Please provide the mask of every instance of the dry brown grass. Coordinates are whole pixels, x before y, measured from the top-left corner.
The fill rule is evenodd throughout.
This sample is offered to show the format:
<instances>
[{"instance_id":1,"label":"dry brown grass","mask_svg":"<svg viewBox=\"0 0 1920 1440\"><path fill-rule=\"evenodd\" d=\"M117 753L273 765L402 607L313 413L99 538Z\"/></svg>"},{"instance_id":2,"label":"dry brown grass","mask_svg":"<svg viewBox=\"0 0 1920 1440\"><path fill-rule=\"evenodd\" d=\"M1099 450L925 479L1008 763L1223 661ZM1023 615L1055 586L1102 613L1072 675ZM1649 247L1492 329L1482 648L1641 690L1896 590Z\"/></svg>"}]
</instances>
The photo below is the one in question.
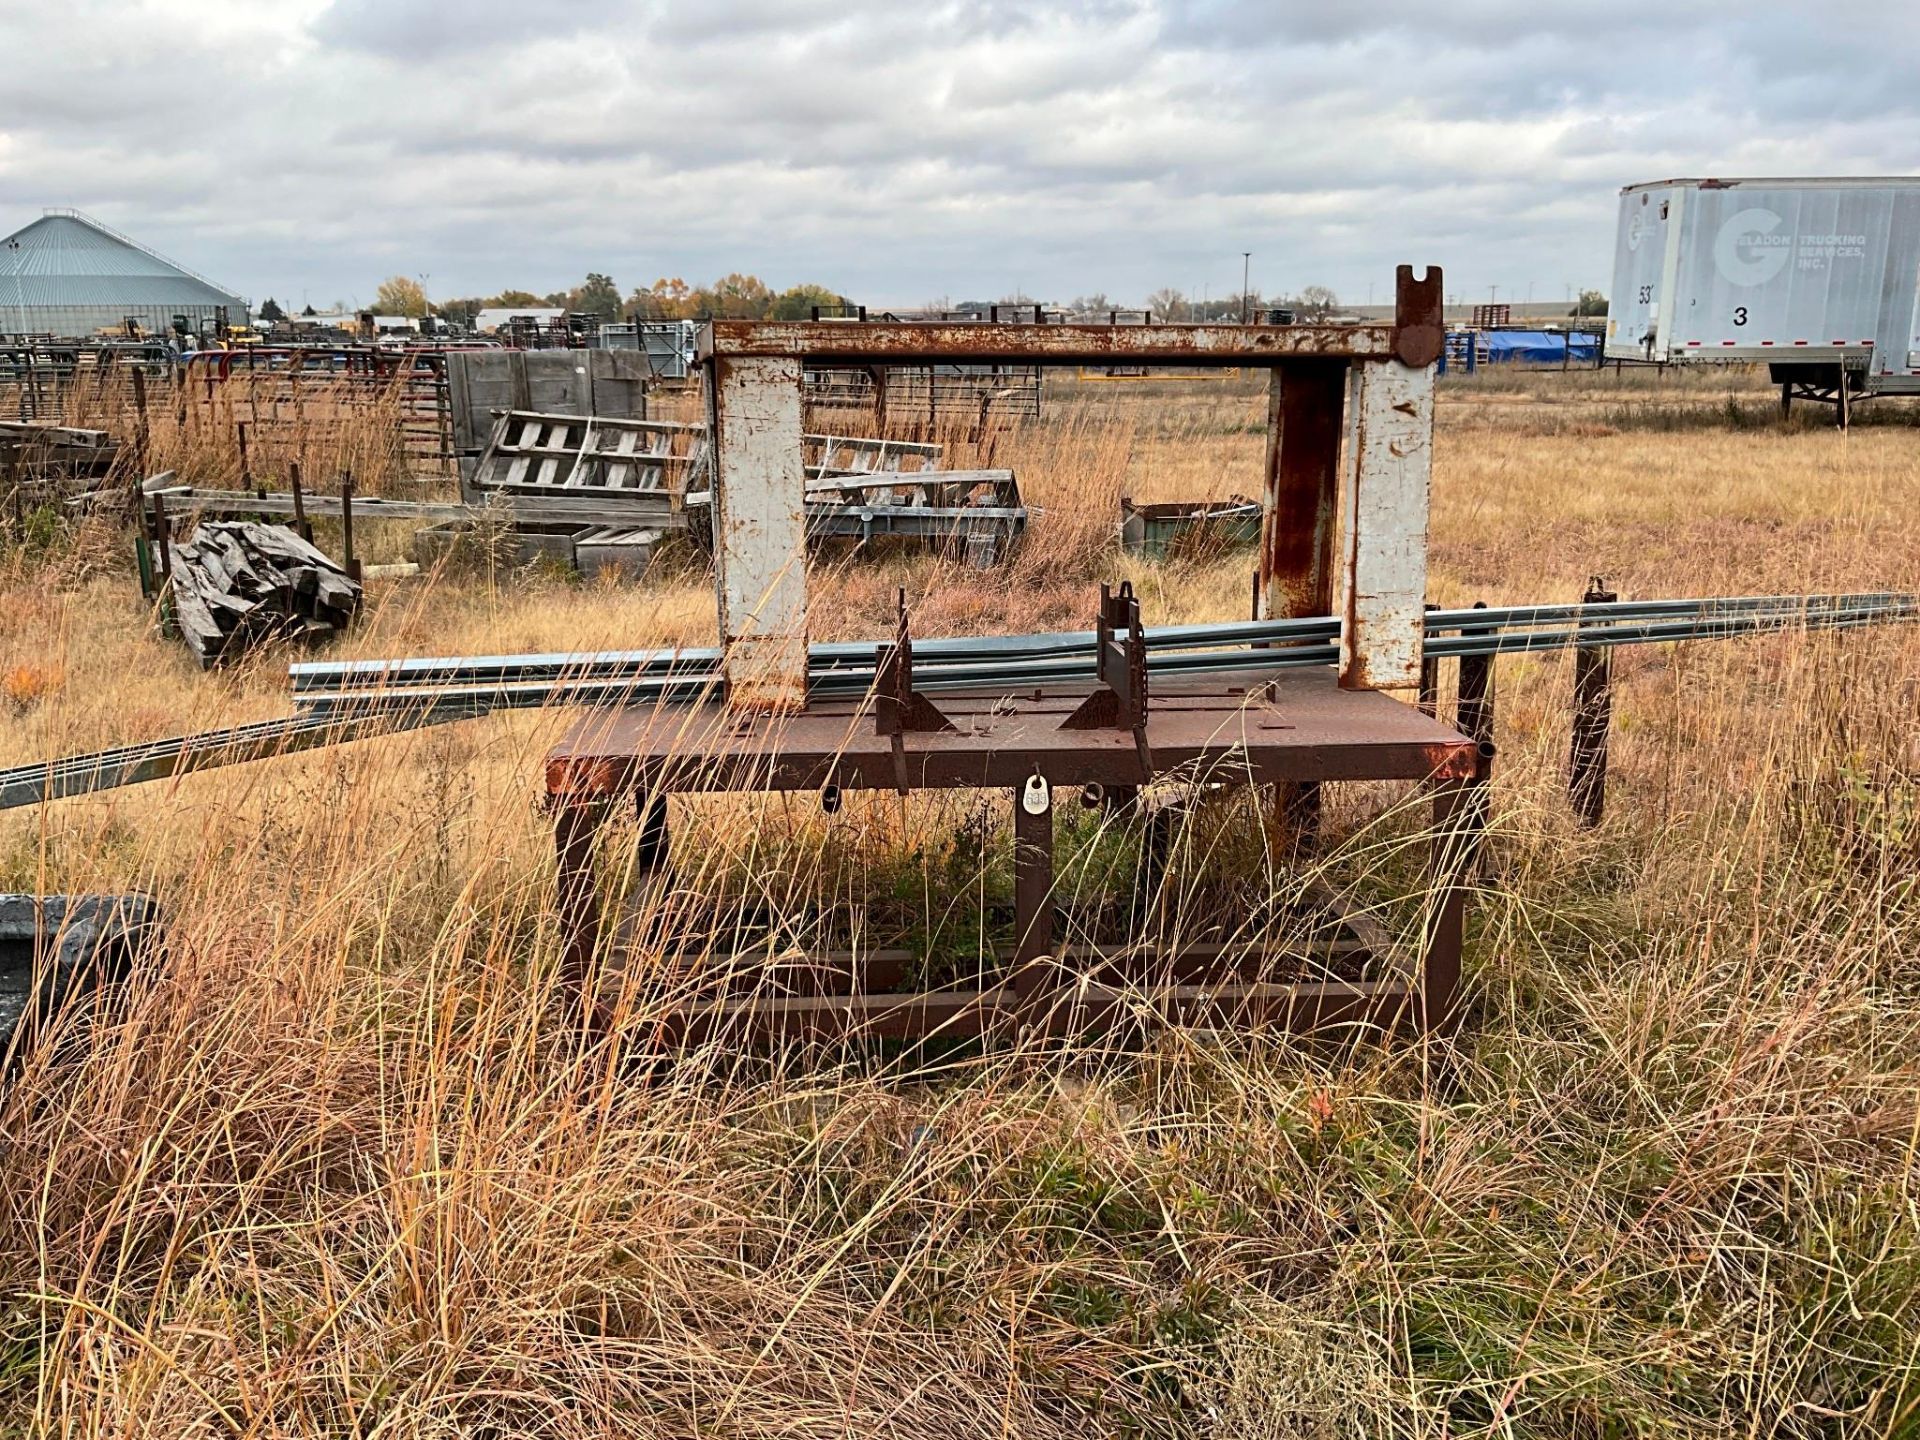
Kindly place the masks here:
<instances>
[{"instance_id":1,"label":"dry brown grass","mask_svg":"<svg viewBox=\"0 0 1920 1440\"><path fill-rule=\"evenodd\" d=\"M98 1018L90 1048L32 1054L0 1103L0 1426L64 1434L1207 1435L1211 1436L1910 1434L1920 1413L1915 1041L1920 1039L1920 636L1863 631L1623 653L1610 821L1576 832L1561 799L1569 677L1560 657L1503 660L1497 826L1471 948L1471 1013L1457 1045L1327 1051L1268 1038L1168 1036L1141 1055L958 1053L911 1076L884 1053L702 1054L653 1072L624 1063L648 1032L644 994L613 1041L583 1052L556 1026L547 829L533 802L537 760L563 715L503 717L0 816L0 888L156 891L170 918L166 962ZM1670 430L1594 418L1611 392L1539 378L1448 388L1437 443L1434 596L1442 600L1572 597L1597 570L1628 596L1920 584L1920 457L1904 427ZM986 579L924 557L828 566L814 620L822 637L877 633L905 583L924 633L1084 623L1096 577L1133 577L1155 622L1243 613L1246 560L1149 570L1104 549L1115 500L1248 491L1259 477L1258 394L1234 379L1204 387L1064 386L1044 425L982 442L1046 511L1016 564ZM282 656L208 678L153 632L111 539L63 536L54 556L11 554L0 571L0 673L35 676L0 708L0 763L280 711ZM717 805L675 815L687 888L762 897L806 927L870 902L968 944L1004 870L961 806L878 798L828 821L808 805ZM500 574L384 586L342 654L499 652L710 639L711 600L698 576L629 591ZM1382 893L1409 880L1402 795L1372 789L1339 797L1328 873ZM1212 883L1274 888L1288 881L1221 819ZM1072 832L1090 886L1121 837Z\"/></svg>"}]
</instances>

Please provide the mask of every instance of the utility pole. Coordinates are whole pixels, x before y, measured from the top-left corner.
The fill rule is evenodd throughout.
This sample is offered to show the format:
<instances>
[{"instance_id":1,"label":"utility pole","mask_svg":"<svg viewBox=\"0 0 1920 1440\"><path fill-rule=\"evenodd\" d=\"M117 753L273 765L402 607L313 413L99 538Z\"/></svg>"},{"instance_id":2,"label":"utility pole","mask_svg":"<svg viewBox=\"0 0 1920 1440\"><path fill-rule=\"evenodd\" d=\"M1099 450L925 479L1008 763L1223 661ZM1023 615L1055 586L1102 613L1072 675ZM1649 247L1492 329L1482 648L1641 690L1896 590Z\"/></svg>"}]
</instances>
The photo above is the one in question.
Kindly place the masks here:
<instances>
[{"instance_id":1,"label":"utility pole","mask_svg":"<svg viewBox=\"0 0 1920 1440\"><path fill-rule=\"evenodd\" d=\"M1250 323L1250 252L1243 252L1243 292L1242 321L1243 325Z\"/></svg>"}]
</instances>

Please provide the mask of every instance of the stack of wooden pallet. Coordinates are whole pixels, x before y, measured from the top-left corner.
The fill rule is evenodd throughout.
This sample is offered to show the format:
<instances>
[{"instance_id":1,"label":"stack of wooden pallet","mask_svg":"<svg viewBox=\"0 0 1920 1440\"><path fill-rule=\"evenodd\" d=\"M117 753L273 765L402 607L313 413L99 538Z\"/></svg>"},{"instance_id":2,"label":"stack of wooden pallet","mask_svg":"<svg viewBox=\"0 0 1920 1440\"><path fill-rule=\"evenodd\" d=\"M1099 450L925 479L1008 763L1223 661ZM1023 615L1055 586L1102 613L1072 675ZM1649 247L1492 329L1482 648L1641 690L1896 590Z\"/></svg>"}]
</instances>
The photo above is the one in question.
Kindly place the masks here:
<instances>
[{"instance_id":1,"label":"stack of wooden pallet","mask_svg":"<svg viewBox=\"0 0 1920 1440\"><path fill-rule=\"evenodd\" d=\"M361 587L327 556L286 527L237 522L201 524L186 542L172 549L169 573L174 622L204 668L265 639L283 637L314 639L345 628L361 605Z\"/></svg>"}]
</instances>

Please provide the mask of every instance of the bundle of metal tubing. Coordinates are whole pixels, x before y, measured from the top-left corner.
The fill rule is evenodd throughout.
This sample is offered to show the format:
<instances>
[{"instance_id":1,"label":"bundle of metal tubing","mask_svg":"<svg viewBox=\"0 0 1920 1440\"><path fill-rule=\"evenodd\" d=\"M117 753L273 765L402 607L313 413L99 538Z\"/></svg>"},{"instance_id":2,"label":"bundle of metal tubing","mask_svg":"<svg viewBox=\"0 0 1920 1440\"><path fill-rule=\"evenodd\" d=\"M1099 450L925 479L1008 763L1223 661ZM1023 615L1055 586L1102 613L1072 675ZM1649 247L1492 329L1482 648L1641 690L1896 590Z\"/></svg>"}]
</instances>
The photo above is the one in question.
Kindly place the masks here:
<instances>
[{"instance_id":1,"label":"bundle of metal tubing","mask_svg":"<svg viewBox=\"0 0 1920 1440\"><path fill-rule=\"evenodd\" d=\"M498 709L570 704L686 703L719 693L721 652L691 649L304 663L291 666L296 716L0 770L0 809L336 743L390 731L464 719ZM1427 613L1426 654L1437 658L1729 637L1790 628L1837 628L1920 620L1920 595L1878 592L1843 595L1732 597L1442 610ZM1094 676L1094 631L915 640L915 688L927 691L1018 689L1090 681ZM1331 665L1338 659L1339 622L1330 616L1305 619L1174 626L1146 629L1149 671L1159 675L1205 675ZM878 642L812 645L809 651L810 692L821 696L863 694L874 684Z\"/></svg>"}]
</instances>

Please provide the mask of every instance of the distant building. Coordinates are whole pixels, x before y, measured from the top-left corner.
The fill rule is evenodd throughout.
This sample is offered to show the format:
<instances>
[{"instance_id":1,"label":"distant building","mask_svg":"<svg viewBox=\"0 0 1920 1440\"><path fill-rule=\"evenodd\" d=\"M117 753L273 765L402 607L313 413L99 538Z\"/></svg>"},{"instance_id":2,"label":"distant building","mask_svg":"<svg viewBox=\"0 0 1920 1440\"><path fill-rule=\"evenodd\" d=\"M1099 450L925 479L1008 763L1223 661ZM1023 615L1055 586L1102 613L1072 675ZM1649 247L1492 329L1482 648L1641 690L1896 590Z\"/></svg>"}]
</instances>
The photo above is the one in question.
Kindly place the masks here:
<instances>
[{"instance_id":1,"label":"distant building","mask_svg":"<svg viewBox=\"0 0 1920 1440\"><path fill-rule=\"evenodd\" d=\"M527 321L539 328L545 329L553 322L564 318L568 312L564 308L550 307L500 307L480 309L476 315L474 328L478 333L491 334L515 321Z\"/></svg>"},{"instance_id":2,"label":"distant building","mask_svg":"<svg viewBox=\"0 0 1920 1440\"><path fill-rule=\"evenodd\" d=\"M332 312L318 312L314 314L292 314L287 316L284 324L293 329L331 329L350 330L357 324L357 316L351 311L336 311Z\"/></svg>"},{"instance_id":3,"label":"distant building","mask_svg":"<svg viewBox=\"0 0 1920 1440\"><path fill-rule=\"evenodd\" d=\"M148 333L166 334L183 322L192 334L211 333L222 320L233 327L247 323L249 302L73 209L49 209L38 219L0 241L0 331L85 338L104 331L122 332L129 319Z\"/></svg>"}]
</instances>

